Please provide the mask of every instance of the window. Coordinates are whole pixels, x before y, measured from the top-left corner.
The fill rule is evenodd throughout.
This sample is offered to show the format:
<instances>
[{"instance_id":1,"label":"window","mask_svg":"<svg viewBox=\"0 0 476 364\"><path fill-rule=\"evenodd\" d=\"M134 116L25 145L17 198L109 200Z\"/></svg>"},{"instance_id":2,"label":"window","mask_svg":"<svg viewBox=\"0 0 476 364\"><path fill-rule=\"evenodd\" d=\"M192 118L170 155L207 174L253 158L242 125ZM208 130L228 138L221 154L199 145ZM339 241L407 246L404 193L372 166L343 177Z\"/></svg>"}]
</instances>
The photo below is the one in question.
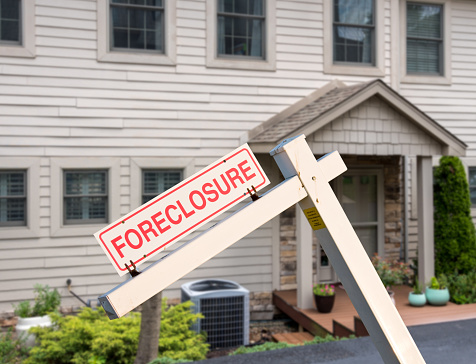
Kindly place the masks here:
<instances>
[{"instance_id":1,"label":"window","mask_svg":"<svg viewBox=\"0 0 476 364\"><path fill-rule=\"evenodd\" d=\"M473 207L476 207L476 167L469 167L469 185L470 193L471 203Z\"/></svg>"},{"instance_id":2,"label":"window","mask_svg":"<svg viewBox=\"0 0 476 364\"><path fill-rule=\"evenodd\" d=\"M0 171L0 227L7 226L25 226L27 213L26 208L26 171L20 170L16 170L14 171Z\"/></svg>"},{"instance_id":3,"label":"window","mask_svg":"<svg viewBox=\"0 0 476 364\"><path fill-rule=\"evenodd\" d=\"M324 35L323 53L324 59L324 73L334 74L381 77L385 75L385 66L384 61L385 49L384 36L385 32L384 23L385 16L384 11L385 3L381 0L325 0L323 14Z\"/></svg>"},{"instance_id":4,"label":"window","mask_svg":"<svg viewBox=\"0 0 476 364\"><path fill-rule=\"evenodd\" d=\"M142 170L142 203L145 203L179 183L183 178L181 170Z\"/></svg>"},{"instance_id":5,"label":"window","mask_svg":"<svg viewBox=\"0 0 476 364\"><path fill-rule=\"evenodd\" d=\"M90 170L92 171L64 171L64 224L76 224L103 223L107 223L107 201L108 197L107 184L107 171Z\"/></svg>"},{"instance_id":6,"label":"window","mask_svg":"<svg viewBox=\"0 0 476 364\"><path fill-rule=\"evenodd\" d=\"M254 0L207 0L207 66L222 68L256 70L274 71L276 67L276 57L275 53L276 1Z\"/></svg>"},{"instance_id":7,"label":"window","mask_svg":"<svg viewBox=\"0 0 476 364\"><path fill-rule=\"evenodd\" d=\"M98 0L98 61L110 62L170 65L175 65L176 47L175 31L176 25L176 0Z\"/></svg>"},{"instance_id":8,"label":"window","mask_svg":"<svg viewBox=\"0 0 476 364\"><path fill-rule=\"evenodd\" d=\"M34 0L0 0L0 56L21 57L35 57L35 29Z\"/></svg>"},{"instance_id":9,"label":"window","mask_svg":"<svg viewBox=\"0 0 476 364\"><path fill-rule=\"evenodd\" d=\"M334 63L345 62L366 65L375 65L375 32L374 9L374 4L373 0L334 0L333 27L333 53Z\"/></svg>"},{"instance_id":10,"label":"window","mask_svg":"<svg viewBox=\"0 0 476 364\"><path fill-rule=\"evenodd\" d=\"M413 3L407 3L407 49L406 56L407 74L415 73L420 74L440 75L443 71L443 31L442 26L443 6L431 4Z\"/></svg>"},{"instance_id":11,"label":"window","mask_svg":"<svg viewBox=\"0 0 476 364\"><path fill-rule=\"evenodd\" d=\"M21 0L0 0L0 42L7 44L21 44Z\"/></svg>"},{"instance_id":12,"label":"window","mask_svg":"<svg viewBox=\"0 0 476 364\"><path fill-rule=\"evenodd\" d=\"M419 0L415 1L400 1L400 16L403 24L400 31L400 51L399 59L401 66L401 83L436 84L451 85L451 10L452 2L448 0Z\"/></svg>"},{"instance_id":13,"label":"window","mask_svg":"<svg viewBox=\"0 0 476 364\"><path fill-rule=\"evenodd\" d=\"M110 6L111 16L111 49L130 49L132 50L164 52L164 9L162 0L111 0Z\"/></svg>"},{"instance_id":14,"label":"window","mask_svg":"<svg viewBox=\"0 0 476 364\"><path fill-rule=\"evenodd\" d=\"M265 54L264 44L265 22L264 0L218 0L217 25L217 34L218 38L217 47L217 52L218 56L240 56L264 58Z\"/></svg>"}]
</instances>

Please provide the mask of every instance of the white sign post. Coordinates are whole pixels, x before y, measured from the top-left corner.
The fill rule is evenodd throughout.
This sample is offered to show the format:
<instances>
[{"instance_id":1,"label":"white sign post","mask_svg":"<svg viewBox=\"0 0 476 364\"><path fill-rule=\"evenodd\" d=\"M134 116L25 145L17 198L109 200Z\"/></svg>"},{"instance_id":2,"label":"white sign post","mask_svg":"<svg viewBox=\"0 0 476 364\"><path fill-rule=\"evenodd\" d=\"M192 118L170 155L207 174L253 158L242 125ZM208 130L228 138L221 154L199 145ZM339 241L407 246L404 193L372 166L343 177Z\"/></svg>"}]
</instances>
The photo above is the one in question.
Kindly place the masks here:
<instances>
[{"instance_id":1,"label":"white sign post","mask_svg":"<svg viewBox=\"0 0 476 364\"><path fill-rule=\"evenodd\" d=\"M207 167L96 233L96 238L120 276L139 265L192 232L246 198L250 189L259 190L269 184L268 179L249 147L245 144Z\"/></svg>"},{"instance_id":2,"label":"white sign post","mask_svg":"<svg viewBox=\"0 0 476 364\"><path fill-rule=\"evenodd\" d=\"M163 259L153 264L137 276L115 288L99 298L108 315L112 319L122 316L211 258L292 205L299 203L311 226L316 230L327 228L333 239L322 243L323 247L385 363L424 363L423 358L397 311L335 195L328 182L344 172L346 168L339 154L335 152L329 154L316 161L303 135L295 138L286 140L271 151L286 180L259 198L174 251Z\"/></svg>"}]
</instances>

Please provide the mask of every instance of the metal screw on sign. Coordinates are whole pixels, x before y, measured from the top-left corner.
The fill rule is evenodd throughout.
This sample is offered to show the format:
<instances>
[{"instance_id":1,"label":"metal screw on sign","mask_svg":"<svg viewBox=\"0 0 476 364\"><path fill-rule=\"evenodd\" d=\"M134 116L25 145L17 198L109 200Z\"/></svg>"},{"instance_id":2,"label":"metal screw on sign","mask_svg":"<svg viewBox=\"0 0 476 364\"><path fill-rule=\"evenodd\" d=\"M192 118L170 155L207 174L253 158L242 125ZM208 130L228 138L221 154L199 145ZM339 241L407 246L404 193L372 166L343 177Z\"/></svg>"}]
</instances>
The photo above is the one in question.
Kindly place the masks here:
<instances>
[{"instance_id":1,"label":"metal screw on sign","mask_svg":"<svg viewBox=\"0 0 476 364\"><path fill-rule=\"evenodd\" d=\"M133 268L131 271L130 267L129 267L126 262L125 265L128 271L132 277L134 277L140 274L140 273L141 272L137 271L136 266L132 260L130 260L130 262Z\"/></svg>"},{"instance_id":2,"label":"metal screw on sign","mask_svg":"<svg viewBox=\"0 0 476 364\"><path fill-rule=\"evenodd\" d=\"M254 193L251 192L249 188L247 188L248 193L250 196L253 202L254 201L255 201L259 199L260 197L258 195L256 190L254 186L253 185L251 186L254 192Z\"/></svg>"}]
</instances>

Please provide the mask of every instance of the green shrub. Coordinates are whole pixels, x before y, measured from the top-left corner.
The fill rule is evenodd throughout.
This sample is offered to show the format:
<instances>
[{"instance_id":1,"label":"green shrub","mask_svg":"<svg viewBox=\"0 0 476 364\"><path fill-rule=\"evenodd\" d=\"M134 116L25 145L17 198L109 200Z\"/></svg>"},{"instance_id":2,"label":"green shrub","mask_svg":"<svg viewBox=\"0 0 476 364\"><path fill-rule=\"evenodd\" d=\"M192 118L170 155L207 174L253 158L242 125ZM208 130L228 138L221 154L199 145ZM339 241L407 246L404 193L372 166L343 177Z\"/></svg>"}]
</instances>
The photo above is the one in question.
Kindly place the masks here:
<instances>
[{"instance_id":1,"label":"green shrub","mask_svg":"<svg viewBox=\"0 0 476 364\"><path fill-rule=\"evenodd\" d=\"M13 329L9 327L9 330L5 333L0 333L0 362L4 364L14 364L21 363L23 359L27 357L28 353L28 349L25 345L24 341L26 341L22 337L15 339L13 336Z\"/></svg>"},{"instance_id":2,"label":"green shrub","mask_svg":"<svg viewBox=\"0 0 476 364\"><path fill-rule=\"evenodd\" d=\"M59 293L56 289L51 290L49 286L45 285L36 284L34 287L35 296L32 308L29 301L23 301L13 308L16 315L22 318L38 316L43 316L58 309L61 301L61 297Z\"/></svg>"},{"instance_id":3,"label":"green shrub","mask_svg":"<svg viewBox=\"0 0 476 364\"><path fill-rule=\"evenodd\" d=\"M245 346L240 347L228 355L235 355L260 352L267 351L268 351L286 348L298 346L293 344L289 344L285 342L268 342L264 344L248 347L243 347Z\"/></svg>"},{"instance_id":4,"label":"green shrub","mask_svg":"<svg viewBox=\"0 0 476 364\"><path fill-rule=\"evenodd\" d=\"M31 332L35 334L40 345L31 349L30 356L24 364L60 364L64 363L81 364L128 364L133 363L137 352L141 314L133 313L116 320L109 320L101 307L96 311L89 308L85 308L76 316L68 316L62 317L57 314L52 314L53 328L32 328ZM204 359L208 350L204 337L190 330L190 326L199 316L190 312L190 302L167 308L164 299L162 303L161 330L159 342L160 346L159 352L161 356L167 356L173 359L194 360Z\"/></svg>"},{"instance_id":5,"label":"green shrub","mask_svg":"<svg viewBox=\"0 0 476 364\"><path fill-rule=\"evenodd\" d=\"M176 364L181 363L192 362L192 360L178 359L172 359L168 357L159 357L148 364Z\"/></svg>"},{"instance_id":6,"label":"green shrub","mask_svg":"<svg viewBox=\"0 0 476 364\"><path fill-rule=\"evenodd\" d=\"M462 275L455 274L447 276L448 286L450 294L450 300L455 303L460 304L476 303L476 269L466 274L460 274Z\"/></svg>"},{"instance_id":7,"label":"green shrub","mask_svg":"<svg viewBox=\"0 0 476 364\"><path fill-rule=\"evenodd\" d=\"M292 347L299 346L294 344L289 344L285 342L268 342L264 344L248 347L244 347L244 345L228 355L234 355L251 353L274 350ZM304 342L303 345L311 345L320 344L328 342L338 341L350 339L355 338L352 334L349 338L344 338L334 337L329 334L324 337L315 336L313 340Z\"/></svg>"},{"instance_id":8,"label":"green shrub","mask_svg":"<svg viewBox=\"0 0 476 364\"><path fill-rule=\"evenodd\" d=\"M469 188L464 168L458 157L443 156L440 160L440 165L435 169L434 178L434 223L435 245L435 271L436 275L444 274L449 275L456 273L465 274L471 271L476 264L476 234L474 225L471 218L470 211L471 204L469 193Z\"/></svg>"}]
</instances>

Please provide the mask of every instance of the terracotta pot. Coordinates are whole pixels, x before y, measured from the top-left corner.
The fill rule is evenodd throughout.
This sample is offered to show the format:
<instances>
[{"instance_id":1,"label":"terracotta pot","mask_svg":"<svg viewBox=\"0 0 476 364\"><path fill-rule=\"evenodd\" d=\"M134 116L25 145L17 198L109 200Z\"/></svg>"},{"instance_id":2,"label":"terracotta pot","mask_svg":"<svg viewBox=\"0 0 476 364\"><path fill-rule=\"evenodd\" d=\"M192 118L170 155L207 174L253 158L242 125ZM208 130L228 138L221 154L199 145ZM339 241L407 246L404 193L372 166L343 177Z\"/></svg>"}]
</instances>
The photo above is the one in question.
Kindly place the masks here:
<instances>
[{"instance_id":1,"label":"terracotta pot","mask_svg":"<svg viewBox=\"0 0 476 364\"><path fill-rule=\"evenodd\" d=\"M317 310L322 313L327 313L331 312L332 309L334 304L335 299L335 295L329 296L324 296L314 295L314 298Z\"/></svg>"}]
</instances>

